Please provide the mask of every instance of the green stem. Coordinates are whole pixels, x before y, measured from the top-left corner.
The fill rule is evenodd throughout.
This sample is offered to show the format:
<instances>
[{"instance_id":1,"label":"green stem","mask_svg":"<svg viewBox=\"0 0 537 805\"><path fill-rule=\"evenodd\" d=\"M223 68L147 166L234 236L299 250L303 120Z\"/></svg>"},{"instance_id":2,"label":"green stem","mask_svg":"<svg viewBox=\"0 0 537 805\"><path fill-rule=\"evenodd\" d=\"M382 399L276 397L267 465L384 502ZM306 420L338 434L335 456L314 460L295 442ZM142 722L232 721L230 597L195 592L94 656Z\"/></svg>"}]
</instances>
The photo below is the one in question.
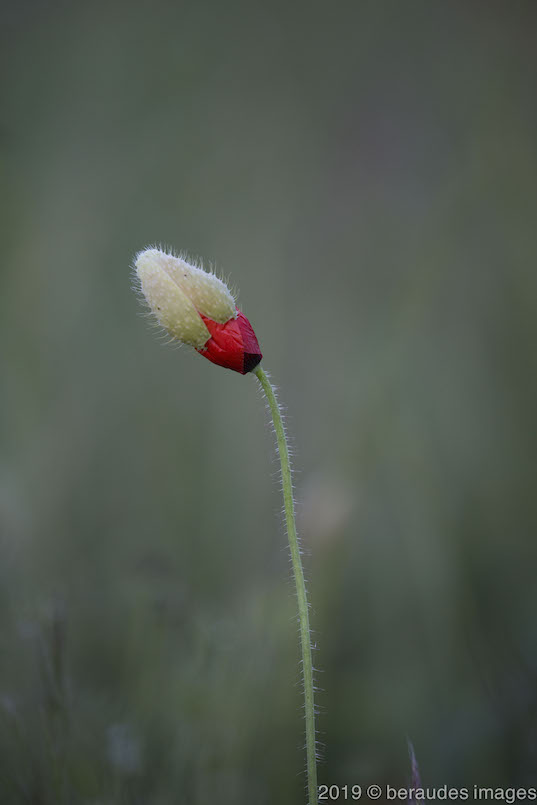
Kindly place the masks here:
<instances>
[{"instance_id":1,"label":"green stem","mask_svg":"<svg viewBox=\"0 0 537 805\"><path fill-rule=\"evenodd\" d=\"M299 545L296 528L291 468L285 431L280 410L272 384L262 368L258 366L254 371L263 389L269 405L275 430L281 468L286 524L297 594L304 684L306 738L307 784L309 805L317 805L317 786L313 668L307 596Z\"/></svg>"}]
</instances>

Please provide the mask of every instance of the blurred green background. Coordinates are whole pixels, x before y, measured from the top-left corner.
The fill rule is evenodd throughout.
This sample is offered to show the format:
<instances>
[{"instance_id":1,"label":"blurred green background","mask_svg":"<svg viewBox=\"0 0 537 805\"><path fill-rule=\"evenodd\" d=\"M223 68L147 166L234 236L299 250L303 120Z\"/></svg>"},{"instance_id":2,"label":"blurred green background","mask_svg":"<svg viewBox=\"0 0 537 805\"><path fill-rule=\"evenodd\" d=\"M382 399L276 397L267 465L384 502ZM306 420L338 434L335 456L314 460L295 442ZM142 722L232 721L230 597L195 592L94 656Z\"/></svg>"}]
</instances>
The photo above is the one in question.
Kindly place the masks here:
<instances>
[{"instance_id":1,"label":"blurred green background","mask_svg":"<svg viewBox=\"0 0 537 805\"><path fill-rule=\"evenodd\" d=\"M131 286L132 255L147 244L164 243L215 263L238 289L284 403L295 455L298 508L318 651L322 783L406 785L410 775L406 738L413 741L424 785L535 785L537 762L536 404L537 204L536 4L529 2L131 2L54 3L8 0L2 4L0 159L1 204L0 701L0 803L177 805L304 802L300 676L295 611L272 437L255 379L223 371L189 351L165 347L148 324Z\"/></svg>"}]
</instances>

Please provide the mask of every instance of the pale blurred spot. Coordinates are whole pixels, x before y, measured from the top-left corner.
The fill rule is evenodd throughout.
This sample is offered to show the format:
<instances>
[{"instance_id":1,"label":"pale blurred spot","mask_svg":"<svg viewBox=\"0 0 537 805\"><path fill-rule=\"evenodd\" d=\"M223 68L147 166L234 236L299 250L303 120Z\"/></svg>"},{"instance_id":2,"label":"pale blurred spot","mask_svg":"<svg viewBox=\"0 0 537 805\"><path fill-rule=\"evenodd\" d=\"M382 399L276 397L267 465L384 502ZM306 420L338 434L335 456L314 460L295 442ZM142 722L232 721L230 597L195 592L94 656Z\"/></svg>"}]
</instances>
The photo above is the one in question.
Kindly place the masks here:
<instances>
[{"instance_id":1,"label":"pale blurred spot","mask_svg":"<svg viewBox=\"0 0 537 805\"><path fill-rule=\"evenodd\" d=\"M3 692L0 696L0 708L7 714L12 717L17 717L17 705L15 699L12 695Z\"/></svg>"},{"instance_id":2,"label":"pale blurred spot","mask_svg":"<svg viewBox=\"0 0 537 805\"><path fill-rule=\"evenodd\" d=\"M319 547L336 539L346 528L353 510L357 502L357 494L346 481L334 474L317 472L309 475L298 491L298 498L297 515L299 534L306 544Z\"/></svg>"},{"instance_id":3,"label":"pale blurred spot","mask_svg":"<svg viewBox=\"0 0 537 805\"><path fill-rule=\"evenodd\" d=\"M142 764L142 750L141 741L131 724L125 723L117 723L109 726L107 730L107 756L111 765L120 772L126 774L132 774L140 771Z\"/></svg>"}]
</instances>

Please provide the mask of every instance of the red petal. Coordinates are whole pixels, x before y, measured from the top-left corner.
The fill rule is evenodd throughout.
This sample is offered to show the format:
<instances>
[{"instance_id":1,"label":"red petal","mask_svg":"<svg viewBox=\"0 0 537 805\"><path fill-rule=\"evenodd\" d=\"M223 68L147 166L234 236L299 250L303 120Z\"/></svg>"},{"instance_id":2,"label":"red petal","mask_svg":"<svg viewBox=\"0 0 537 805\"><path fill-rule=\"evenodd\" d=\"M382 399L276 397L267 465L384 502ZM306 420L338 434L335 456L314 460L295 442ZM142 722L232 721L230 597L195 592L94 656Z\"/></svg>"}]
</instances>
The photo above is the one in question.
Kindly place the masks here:
<instances>
[{"instance_id":1,"label":"red petal","mask_svg":"<svg viewBox=\"0 0 537 805\"><path fill-rule=\"evenodd\" d=\"M201 317L209 330L211 337L207 343L198 352L212 362L216 364L240 373L245 374L253 370L261 360L262 356L256 336L248 320L241 311L237 310L237 317L223 324L218 323L200 313Z\"/></svg>"}]
</instances>

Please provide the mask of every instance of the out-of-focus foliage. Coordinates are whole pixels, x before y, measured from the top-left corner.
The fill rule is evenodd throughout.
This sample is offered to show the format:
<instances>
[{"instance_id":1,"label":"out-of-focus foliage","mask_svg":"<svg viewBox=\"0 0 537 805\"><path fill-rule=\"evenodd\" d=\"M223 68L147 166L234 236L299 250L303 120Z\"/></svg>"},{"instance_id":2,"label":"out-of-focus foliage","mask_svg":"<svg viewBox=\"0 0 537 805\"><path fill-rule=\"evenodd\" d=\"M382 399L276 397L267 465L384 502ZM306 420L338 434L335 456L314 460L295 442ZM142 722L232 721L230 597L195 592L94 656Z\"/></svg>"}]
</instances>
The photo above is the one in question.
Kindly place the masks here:
<instances>
[{"instance_id":1,"label":"out-of-focus foliage","mask_svg":"<svg viewBox=\"0 0 537 805\"><path fill-rule=\"evenodd\" d=\"M0 349L0 802L44 805L302 803L299 670L295 613L270 430L255 382L158 343L130 287L129 265L136 250L161 241L215 262L237 287L286 406L295 452L297 494L318 651L322 738L327 744L320 782L404 785L410 776L405 739L413 741L424 785L530 785L537 767L536 390L537 215L536 8L532 3L397 2L287 3L214 2L48 3L6 1L2 10Z\"/></svg>"}]
</instances>

